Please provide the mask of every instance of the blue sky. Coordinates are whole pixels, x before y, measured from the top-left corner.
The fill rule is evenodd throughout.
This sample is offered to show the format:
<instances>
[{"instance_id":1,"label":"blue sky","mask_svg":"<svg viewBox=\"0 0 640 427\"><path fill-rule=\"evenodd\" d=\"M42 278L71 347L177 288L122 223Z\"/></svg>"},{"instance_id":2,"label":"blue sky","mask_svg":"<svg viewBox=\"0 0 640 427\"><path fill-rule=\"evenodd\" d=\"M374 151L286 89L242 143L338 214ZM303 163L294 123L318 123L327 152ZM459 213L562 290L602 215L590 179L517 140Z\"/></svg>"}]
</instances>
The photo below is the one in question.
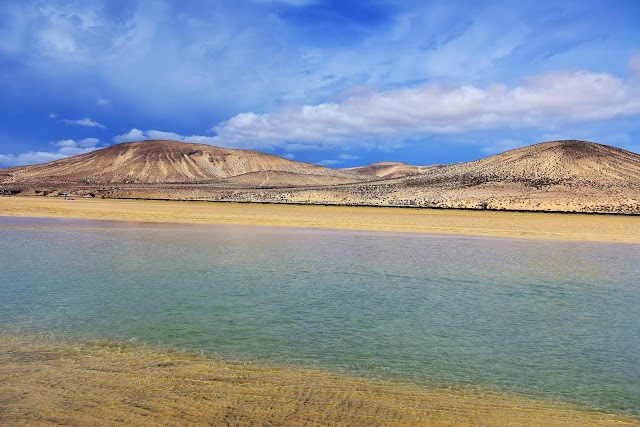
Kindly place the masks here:
<instances>
[{"instance_id":1,"label":"blue sky","mask_svg":"<svg viewBox=\"0 0 640 427\"><path fill-rule=\"evenodd\" d=\"M165 1L124 0L104 1L0 0L0 167L49 161L121 142L148 139L170 139L265 151L297 160L344 168L389 159L423 165L471 160L516 147L554 139L582 139L640 151L640 1L493 1L205 0Z\"/></svg>"}]
</instances>

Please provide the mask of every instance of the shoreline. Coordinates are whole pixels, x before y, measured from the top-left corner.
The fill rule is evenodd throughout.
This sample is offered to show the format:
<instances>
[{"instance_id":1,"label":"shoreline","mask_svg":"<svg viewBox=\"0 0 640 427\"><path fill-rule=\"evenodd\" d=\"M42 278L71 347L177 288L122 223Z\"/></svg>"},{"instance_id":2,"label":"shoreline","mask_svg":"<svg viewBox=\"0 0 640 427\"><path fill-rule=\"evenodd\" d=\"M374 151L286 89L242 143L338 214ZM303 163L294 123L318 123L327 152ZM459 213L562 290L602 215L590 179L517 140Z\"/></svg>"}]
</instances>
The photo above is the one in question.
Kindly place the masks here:
<instances>
[{"instance_id":1,"label":"shoreline","mask_svg":"<svg viewBox=\"0 0 640 427\"><path fill-rule=\"evenodd\" d=\"M170 223L223 224L377 231L405 232L551 240L627 243L640 243L640 216L634 216L502 211L429 209L424 208L351 206L248 203L196 201L177 201L130 199L93 199L85 198L70 200L59 198L31 197L0 197L0 216L73 218Z\"/></svg>"},{"instance_id":2,"label":"shoreline","mask_svg":"<svg viewBox=\"0 0 640 427\"><path fill-rule=\"evenodd\" d=\"M266 363L229 360L213 355L203 355L156 345L105 340L94 337L69 337L18 331L13 335L0 332L0 425L102 425L107 423L133 425L221 424L226 425L357 425L412 426L416 425L451 426L488 425L532 426L634 426L640 422L637 414L589 408L549 399L472 387L447 389L365 378L327 371ZM93 220L135 221L139 224L221 224L318 229L430 233L508 238L522 238L523 229L529 239L639 243L640 218L630 221L591 215L537 214L492 212L438 211L418 209L236 204L203 202L80 199L0 198L0 215L9 217L74 218ZM123 221L115 227L129 227ZM442 232L443 227L454 232Z\"/></svg>"},{"instance_id":3,"label":"shoreline","mask_svg":"<svg viewBox=\"0 0 640 427\"><path fill-rule=\"evenodd\" d=\"M318 370L219 360L214 358L170 349L113 341L96 341L78 342L26 334L18 336L0 335L0 389L3 395L0 418L4 426L34 422L39 425L58 424L91 424L122 423L128 425L203 423L243 425L374 425L397 426L431 425L436 426L497 425L523 426L574 426L637 425L638 417L584 408L522 395L474 389L436 389L348 376Z\"/></svg>"}]
</instances>

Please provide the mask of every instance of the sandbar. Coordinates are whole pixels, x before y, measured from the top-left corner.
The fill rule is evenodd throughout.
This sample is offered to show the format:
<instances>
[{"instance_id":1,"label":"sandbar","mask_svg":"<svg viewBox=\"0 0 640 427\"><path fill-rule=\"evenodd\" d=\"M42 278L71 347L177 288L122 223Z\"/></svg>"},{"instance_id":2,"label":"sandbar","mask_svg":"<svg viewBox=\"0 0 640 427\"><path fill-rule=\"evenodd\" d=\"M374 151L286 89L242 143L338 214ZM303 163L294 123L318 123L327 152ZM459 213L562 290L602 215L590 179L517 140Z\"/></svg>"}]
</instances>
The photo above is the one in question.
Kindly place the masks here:
<instances>
[{"instance_id":1,"label":"sandbar","mask_svg":"<svg viewBox=\"0 0 640 427\"><path fill-rule=\"evenodd\" d=\"M352 206L233 203L197 201L177 201L79 198L74 200L50 197L0 197L0 216L53 217L159 222L280 226L337 229L428 233L499 237L605 242L640 243L640 216L489 211Z\"/></svg>"},{"instance_id":2,"label":"sandbar","mask_svg":"<svg viewBox=\"0 0 640 427\"><path fill-rule=\"evenodd\" d=\"M234 425L242 426L263 425L437 426L624 426L638 425L639 420L633 417L587 410L527 397L488 391L457 389L432 389L344 376L314 370L257 365L252 363L214 360L209 357L156 348L107 342L70 343L24 336L0 336L0 421L5 425Z\"/></svg>"}]
</instances>

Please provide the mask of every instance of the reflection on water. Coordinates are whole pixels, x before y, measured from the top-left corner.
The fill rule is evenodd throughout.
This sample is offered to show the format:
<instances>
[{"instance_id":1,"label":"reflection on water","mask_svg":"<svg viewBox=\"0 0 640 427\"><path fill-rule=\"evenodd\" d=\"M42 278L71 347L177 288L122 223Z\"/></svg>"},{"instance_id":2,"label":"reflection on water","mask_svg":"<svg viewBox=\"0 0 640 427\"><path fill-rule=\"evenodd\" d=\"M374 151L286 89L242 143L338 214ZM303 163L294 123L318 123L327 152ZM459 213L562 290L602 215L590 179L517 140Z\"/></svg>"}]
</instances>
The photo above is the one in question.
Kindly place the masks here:
<instances>
[{"instance_id":1,"label":"reflection on water","mask_svg":"<svg viewBox=\"0 0 640 427\"><path fill-rule=\"evenodd\" d=\"M2 248L0 286L0 321L6 331L49 331L57 334L129 339L229 357L330 370L446 387L466 385L521 392L619 411L637 413L640 406L640 295L638 288L640 245L583 243L261 227L149 225L49 219L44 223L4 219L0 219Z\"/></svg>"}]
</instances>

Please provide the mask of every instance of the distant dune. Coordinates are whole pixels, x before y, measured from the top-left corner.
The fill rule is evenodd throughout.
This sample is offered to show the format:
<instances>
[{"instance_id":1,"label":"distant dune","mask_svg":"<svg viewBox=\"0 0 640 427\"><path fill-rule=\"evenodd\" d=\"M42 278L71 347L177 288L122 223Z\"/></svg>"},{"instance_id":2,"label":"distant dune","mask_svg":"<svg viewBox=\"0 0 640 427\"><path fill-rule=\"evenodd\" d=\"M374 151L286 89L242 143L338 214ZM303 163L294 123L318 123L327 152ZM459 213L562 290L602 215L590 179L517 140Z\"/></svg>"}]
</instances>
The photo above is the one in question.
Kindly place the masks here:
<instances>
[{"instance_id":1,"label":"distant dune","mask_svg":"<svg viewBox=\"0 0 640 427\"><path fill-rule=\"evenodd\" d=\"M640 155L617 148L584 141L566 140L546 142L509 151L479 160L449 165L416 166L395 162L382 162L357 168L333 169L249 150L237 150L171 141L150 141L120 144L90 153L45 164L0 170L0 183L5 193L33 195L57 195L64 191L107 197L126 197L258 202L397 206L508 210L620 213L640 214Z\"/></svg>"}]
</instances>

